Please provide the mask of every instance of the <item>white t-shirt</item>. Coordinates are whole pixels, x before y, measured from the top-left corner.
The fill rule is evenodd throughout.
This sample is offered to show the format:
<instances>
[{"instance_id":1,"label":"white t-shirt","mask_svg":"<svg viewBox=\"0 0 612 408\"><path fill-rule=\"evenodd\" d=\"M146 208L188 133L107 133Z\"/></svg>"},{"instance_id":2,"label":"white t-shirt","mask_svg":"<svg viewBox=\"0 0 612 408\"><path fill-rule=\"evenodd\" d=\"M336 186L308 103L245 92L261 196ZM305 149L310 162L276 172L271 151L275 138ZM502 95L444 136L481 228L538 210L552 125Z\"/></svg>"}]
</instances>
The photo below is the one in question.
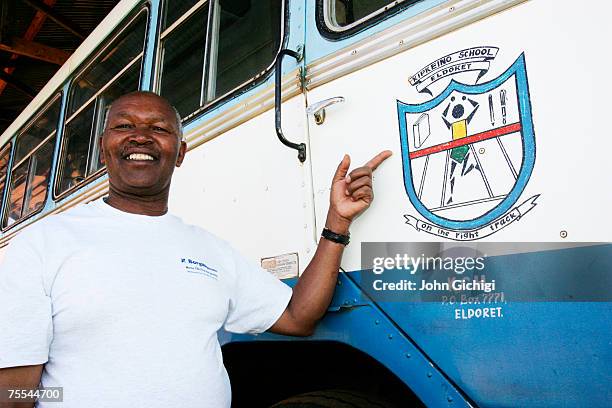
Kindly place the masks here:
<instances>
[{"instance_id":1,"label":"white t-shirt","mask_svg":"<svg viewBox=\"0 0 612 408\"><path fill-rule=\"evenodd\" d=\"M155 217L125 213L108 205L102 199L44 219L25 230L12 240L0 270L0 368L29 365L45 364L41 384L46 387L63 387L64 403L38 403L38 407L70 408L75 407L165 407L229 407L231 400L230 383L222 358L217 332L221 328L231 332L261 333L273 325L285 309L292 294L291 288L255 264L247 261L226 243L198 227L187 225L171 214Z\"/></svg>"}]
</instances>

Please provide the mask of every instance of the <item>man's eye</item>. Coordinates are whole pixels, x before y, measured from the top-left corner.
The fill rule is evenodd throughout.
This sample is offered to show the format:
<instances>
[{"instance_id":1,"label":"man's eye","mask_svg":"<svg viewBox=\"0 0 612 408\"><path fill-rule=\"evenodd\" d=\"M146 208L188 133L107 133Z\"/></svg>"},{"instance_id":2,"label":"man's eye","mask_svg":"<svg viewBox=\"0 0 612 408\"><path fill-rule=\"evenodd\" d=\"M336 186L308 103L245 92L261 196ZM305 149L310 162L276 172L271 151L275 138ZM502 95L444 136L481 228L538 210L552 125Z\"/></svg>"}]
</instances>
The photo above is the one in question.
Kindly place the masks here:
<instances>
[{"instance_id":1,"label":"man's eye","mask_svg":"<svg viewBox=\"0 0 612 408\"><path fill-rule=\"evenodd\" d=\"M131 124L118 124L120 125L116 125L113 129L130 129L134 126Z\"/></svg>"},{"instance_id":2,"label":"man's eye","mask_svg":"<svg viewBox=\"0 0 612 408\"><path fill-rule=\"evenodd\" d=\"M152 129L153 130L157 132L163 132L167 133L169 131L166 129L161 127L155 126L153 126Z\"/></svg>"}]
</instances>

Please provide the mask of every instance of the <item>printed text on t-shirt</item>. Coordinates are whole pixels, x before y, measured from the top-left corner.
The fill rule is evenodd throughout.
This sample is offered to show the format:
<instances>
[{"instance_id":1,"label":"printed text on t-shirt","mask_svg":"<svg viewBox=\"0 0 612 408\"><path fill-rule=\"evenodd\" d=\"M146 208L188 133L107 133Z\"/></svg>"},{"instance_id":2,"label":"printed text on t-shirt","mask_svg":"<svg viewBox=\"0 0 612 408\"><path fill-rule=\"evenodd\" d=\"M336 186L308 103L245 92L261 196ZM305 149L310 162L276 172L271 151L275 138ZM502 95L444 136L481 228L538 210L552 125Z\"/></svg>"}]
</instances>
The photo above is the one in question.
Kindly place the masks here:
<instances>
[{"instance_id":1,"label":"printed text on t-shirt","mask_svg":"<svg viewBox=\"0 0 612 408\"><path fill-rule=\"evenodd\" d=\"M203 262L187 258L181 258L181 263L185 265L185 270L190 273L195 273L200 274L216 279L218 278L218 271L210 267Z\"/></svg>"}]
</instances>

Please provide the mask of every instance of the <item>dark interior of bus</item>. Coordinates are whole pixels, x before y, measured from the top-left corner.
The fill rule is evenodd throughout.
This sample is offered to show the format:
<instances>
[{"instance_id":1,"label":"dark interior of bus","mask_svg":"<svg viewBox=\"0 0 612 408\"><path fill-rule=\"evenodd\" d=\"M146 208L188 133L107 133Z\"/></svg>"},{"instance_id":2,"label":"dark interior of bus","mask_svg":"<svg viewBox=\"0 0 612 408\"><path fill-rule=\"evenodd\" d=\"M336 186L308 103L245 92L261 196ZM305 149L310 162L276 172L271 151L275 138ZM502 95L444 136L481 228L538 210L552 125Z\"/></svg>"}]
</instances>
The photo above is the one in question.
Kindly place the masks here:
<instances>
[{"instance_id":1,"label":"dark interior of bus","mask_svg":"<svg viewBox=\"0 0 612 408\"><path fill-rule=\"evenodd\" d=\"M334 19L333 23L341 27L349 25L364 18L370 14L389 5L391 2L388 0L335 0L333 2L334 12L332 18Z\"/></svg>"}]
</instances>

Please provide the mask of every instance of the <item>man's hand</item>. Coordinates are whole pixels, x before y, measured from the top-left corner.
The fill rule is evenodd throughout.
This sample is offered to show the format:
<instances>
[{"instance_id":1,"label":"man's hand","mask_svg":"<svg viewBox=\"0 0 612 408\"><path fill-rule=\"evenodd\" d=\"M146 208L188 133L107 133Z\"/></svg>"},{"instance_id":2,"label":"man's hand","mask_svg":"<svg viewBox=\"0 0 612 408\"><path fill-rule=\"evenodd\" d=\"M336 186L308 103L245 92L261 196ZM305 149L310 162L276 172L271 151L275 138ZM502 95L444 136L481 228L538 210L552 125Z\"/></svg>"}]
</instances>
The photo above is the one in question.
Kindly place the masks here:
<instances>
[{"instance_id":1,"label":"man's hand","mask_svg":"<svg viewBox=\"0 0 612 408\"><path fill-rule=\"evenodd\" d=\"M331 301L334 291L344 245L321 239L313 258L299 279L293 290L293 295L287 308L277 321L269 330L274 333L298 336L308 336L313 334L317 323L323 316ZM350 157L345 155L333 178L330 199L330 207L327 218L326 227L337 233L346 234L352 220L368 208L373 200L372 179L372 172L393 153L387 150L378 154L362 167L357 168L347 174L350 167Z\"/></svg>"},{"instance_id":2,"label":"man's hand","mask_svg":"<svg viewBox=\"0 0 612 408\"><path fill-rule=\"evenodd\" d=\"M330 197L330 206L326 223L326 227L335 232L340 233L346 233L353 219L359 215L369 207L374 198L372 184L372 175L374 170L384 161L393 154L390 150L385 150L374 157L363 166L355 169L348 173L350 166L350 156L345 155L343 159L339 165L333 178Z\"/></svg>"}]
</instances>

